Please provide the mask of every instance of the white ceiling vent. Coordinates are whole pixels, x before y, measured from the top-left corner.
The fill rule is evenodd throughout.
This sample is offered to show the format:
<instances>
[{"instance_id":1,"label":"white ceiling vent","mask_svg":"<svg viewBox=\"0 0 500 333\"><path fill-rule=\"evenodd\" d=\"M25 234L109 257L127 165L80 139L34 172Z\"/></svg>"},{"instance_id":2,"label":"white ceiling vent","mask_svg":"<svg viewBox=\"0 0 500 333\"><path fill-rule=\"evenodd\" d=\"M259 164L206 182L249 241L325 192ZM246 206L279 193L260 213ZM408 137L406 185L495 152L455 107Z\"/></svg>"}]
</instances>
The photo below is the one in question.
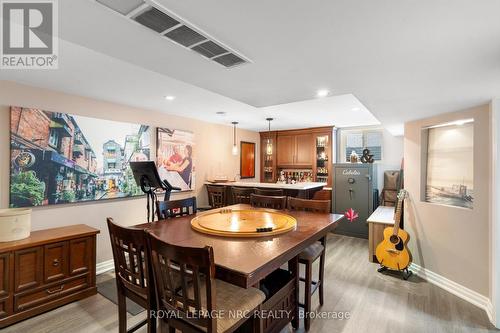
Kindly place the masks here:
<instances>
[{"instance_id":1,"label":"white ceiling vent","mask_svg":"<svg viewBox=\"0 0 500 333\"><path fill-rule=\"evenodd\" d=\"M176 15L166 10L152 0L95 0L99 3L144 26L161 35L165 38L175 43L198 53L204 57L217 63L227 68L230 68L250 62L250 60L237 52L233 51L227 46L211 37L206 33L196 28L191 24L180 18Z\"/></svg>"}]
</instances>

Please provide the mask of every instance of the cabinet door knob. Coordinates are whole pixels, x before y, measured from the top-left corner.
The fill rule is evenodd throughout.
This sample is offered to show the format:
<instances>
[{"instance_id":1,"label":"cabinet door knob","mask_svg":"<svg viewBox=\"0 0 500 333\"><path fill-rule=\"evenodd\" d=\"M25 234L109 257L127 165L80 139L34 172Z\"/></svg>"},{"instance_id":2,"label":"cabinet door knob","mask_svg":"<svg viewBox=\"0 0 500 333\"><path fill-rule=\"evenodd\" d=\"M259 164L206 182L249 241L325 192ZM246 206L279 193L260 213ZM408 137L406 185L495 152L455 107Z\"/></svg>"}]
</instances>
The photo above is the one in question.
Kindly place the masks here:
<instances>
[{"instance_id":1,"label":"cabinet door knob","mask_svg":"<svg viewBox=\"0 0 500 333\"><path fill-rule=\"evenodd\" d=\"M54 259L52 264L55 268L56 267L59 265L59 259Z\"/></svg>"}]
</instances>

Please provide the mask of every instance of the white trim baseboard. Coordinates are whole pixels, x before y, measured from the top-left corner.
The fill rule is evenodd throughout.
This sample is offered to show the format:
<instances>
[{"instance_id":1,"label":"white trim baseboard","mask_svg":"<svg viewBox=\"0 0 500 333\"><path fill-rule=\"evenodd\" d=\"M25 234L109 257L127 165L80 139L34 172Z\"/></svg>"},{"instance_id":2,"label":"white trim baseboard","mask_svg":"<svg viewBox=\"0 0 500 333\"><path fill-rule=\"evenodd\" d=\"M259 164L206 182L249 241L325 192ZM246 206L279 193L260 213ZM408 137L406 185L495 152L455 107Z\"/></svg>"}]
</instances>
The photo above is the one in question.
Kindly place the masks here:
<instances>
[{"instance_id":1,"label":"white trim baseboard","mask_svg":"<svg viewBox=\"0 0 500 333\"><path fill-rule=\"evenodd\" d=\"M443 289L468 302L482 309L487 313L489 319L493 324L493 306L491 300L487 297L459 284L440 275L416 264L412 263L410 267L413 273L414 273L423 279Z\"/></svg>"},{"instance_id":2,"label":"white trim baseboard","mask_svg":"<svg viewBox=\"0 0 500 333\"><path fill-rule=\"evenodd\" d=\"M109 260L102 262L96 264L96 275L99 275L105 273L114 269L114 263L112 259L110 260Z\"/></svg>"}]
</instances>

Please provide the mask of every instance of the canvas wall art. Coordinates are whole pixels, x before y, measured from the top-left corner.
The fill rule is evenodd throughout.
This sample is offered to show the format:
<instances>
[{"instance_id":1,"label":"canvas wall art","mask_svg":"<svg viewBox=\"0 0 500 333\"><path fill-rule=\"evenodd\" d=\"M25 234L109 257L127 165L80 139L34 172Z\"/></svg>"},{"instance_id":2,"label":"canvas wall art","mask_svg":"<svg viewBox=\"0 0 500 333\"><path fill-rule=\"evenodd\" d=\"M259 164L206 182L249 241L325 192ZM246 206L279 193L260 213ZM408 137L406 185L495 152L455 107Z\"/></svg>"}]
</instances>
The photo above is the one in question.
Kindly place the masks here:
<instances>
[{"instance_id":1,"label":"canvas wall art","mask_svg":"<svg viewBox=\"0 0 500 333\"><path fill-rule=\"evenodd\" d=\"M149 126L105 120L62 113L52 112L34 108L11 106L11 142L10 207L26 207L118 198L142 195L142 191L136 184L129 166L130 161L150 160L150 147L151 135Z\"/></svg>"},{"instance_id":2,"label":"canvas wall art","mask_svg":"<svg viewBox=\"0 0 500 333\"><path fill-rule=\"evenodd\" d=\"M472 209L474 200L473 163L474 163L473 148L474 125L472 121L465 124L442 126L426 129L423 134L427 136L427 164L426 177L425 200L427 202L460 207Z\"/></svg>"},{"instance_id":3,"label":"canvas wall art","mask_svg":"<svg viewBox=\"0 0 500 333\"><path fill-rule=\"evenodd\" d=\"M157 128L157 163L159 175L162 180L167 180L172 186L181 188L181 191L195 190L195 183L194 148L195 147L194 134L191 132L179 130L163 128Z\"/></svg>"},{"instance_id":4,"label":"canvas wall art","mask_svg":"<svg viewBox=\"0 0 500 333\"><path fill-rule=\"evenodd\" d=\"M242 141L240 149L240 178L244 179L247 178L255 178L255 143L247 142Z\"/></svg>"}]
</instances>

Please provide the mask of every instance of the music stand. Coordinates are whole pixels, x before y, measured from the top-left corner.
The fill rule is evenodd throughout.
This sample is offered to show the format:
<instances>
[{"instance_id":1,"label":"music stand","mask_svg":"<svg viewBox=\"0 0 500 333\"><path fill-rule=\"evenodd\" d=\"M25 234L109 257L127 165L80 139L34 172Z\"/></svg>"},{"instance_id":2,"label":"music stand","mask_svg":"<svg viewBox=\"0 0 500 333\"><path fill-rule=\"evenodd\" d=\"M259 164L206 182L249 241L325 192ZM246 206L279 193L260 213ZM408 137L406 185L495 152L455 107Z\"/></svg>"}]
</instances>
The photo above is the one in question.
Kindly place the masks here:
<instances>
[{"instance_id":1,"label":"music stand","mask_svg":"<svg viewBox=\"0 0 500 333\"><path fill-rule=\"evenodd\" d=\"M142 191L147 195L147 219L149 223L150 221L154 221L155 213L154 215L156 196L156 190L165 190L164 200L168 202L172 190L181 190L180 188L172 186L168 181L164 180L162 181L158 173L155 163L152 161L140 161L138 162L130 162L130 166L135 180L138 186L140 186Z\"/></svg>"}]
</instances>

